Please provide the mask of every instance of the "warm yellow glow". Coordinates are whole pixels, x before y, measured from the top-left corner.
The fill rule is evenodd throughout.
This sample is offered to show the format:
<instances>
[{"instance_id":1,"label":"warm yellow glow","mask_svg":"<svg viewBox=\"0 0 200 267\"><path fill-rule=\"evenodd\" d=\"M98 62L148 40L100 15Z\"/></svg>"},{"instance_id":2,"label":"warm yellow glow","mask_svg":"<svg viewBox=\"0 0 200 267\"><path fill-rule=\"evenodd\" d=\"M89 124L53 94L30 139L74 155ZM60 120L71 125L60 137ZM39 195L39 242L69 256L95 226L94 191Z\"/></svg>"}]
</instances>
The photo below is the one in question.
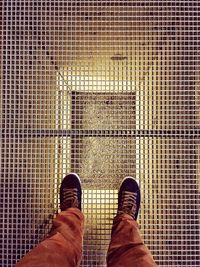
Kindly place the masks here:
<instances>
[{"instance_id":1,"label":"warm yellow glow","mask_svg":"<svg viewBox=\"0 0 200 267\"><path fill-rule=\"evenodd\" d=\"M98 219L102 218L108 220L108 224L115 214L117 210L117 201L118 191L116 190L98 190L84 189L83 192L83 212L88 215L86 216L89 222L91 218L93 222L98 223L99 223ZM95 219L94 216L94 209L95 211ZM96 222L95 220L96 217Z\"/></svg>"},{"instance_id":2,"label":"warm yellow glow","mask_svg":"<svg viewBox=\"0 0 200 267\"><path fill-rule=\"evenodd\" d=\"M112 91L116 93L116 90L120 92L123 91L131 91L135 90L134 86L132 84L131 80L116 80L103 77L79 74L75 75L75 73L72 73L72 75L68 76L67 82L71 90L81 92L108 92Z\"/></svg>"}]
</instances>

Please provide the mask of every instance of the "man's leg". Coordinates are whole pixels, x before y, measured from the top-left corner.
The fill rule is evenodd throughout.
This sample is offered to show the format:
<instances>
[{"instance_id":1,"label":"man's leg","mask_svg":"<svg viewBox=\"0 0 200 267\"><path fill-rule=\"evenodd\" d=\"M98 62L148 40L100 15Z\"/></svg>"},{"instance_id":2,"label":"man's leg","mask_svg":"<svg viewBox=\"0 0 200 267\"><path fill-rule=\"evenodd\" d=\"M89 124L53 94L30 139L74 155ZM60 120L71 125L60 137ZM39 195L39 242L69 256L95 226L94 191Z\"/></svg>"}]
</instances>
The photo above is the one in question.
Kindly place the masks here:
<instances>
[{"instance_id":1,"label":"man's leg","mask_svg":"<svg viewBox=\"0 0 200 267\"><path fill-rule=\"evenodd\" d=\"M139 227L136 221L139 209L140 203L140 191L137 183L132 177L124 178L119 191L117 216L114 218L110 244L107 257L107 263L108 267L153 267L157 266L150 252L143 242L140 234Z\"/></svg>"},{"instance_id":2,"label":"man's leg","mask_svg":"<svg viewBox=\"0 0 200 267\"><path fill-rule=\"evenodd\" d=\"M61 185L60 193L61 213L59 213L53 223L53 226L49 235L47 239L46 239L30 252L16 264L16 267L57 267L74 267L80 265L82 250L83 228L84 221L84 217L81 211L81 187L79 177L75 174L71 174L66 176Z\"/></svg>"}]
</instances>

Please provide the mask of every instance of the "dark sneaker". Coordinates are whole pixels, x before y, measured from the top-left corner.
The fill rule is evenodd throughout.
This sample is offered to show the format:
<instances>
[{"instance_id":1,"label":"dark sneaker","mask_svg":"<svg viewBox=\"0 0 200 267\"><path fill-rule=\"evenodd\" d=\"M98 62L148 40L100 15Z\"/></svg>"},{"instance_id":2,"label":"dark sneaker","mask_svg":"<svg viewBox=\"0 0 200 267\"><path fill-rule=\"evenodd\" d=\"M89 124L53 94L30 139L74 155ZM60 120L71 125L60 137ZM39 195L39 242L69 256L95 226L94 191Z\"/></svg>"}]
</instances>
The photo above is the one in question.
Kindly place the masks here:
<instances>
[{"instance_id":1,"label":"dark sneaker","mask_svg":"<svg viewBox=\"0 0 200 267\"><path fill-rule=\"evenodd\" d=\"M137 218L140 205L140 191L139 186L135 179L132 177L128 177L124 178L121 184L118 195L118 206L117 215L119 215L125 213L126 213L133 217L134 220L138 219Z\"/></svg>"},{"instance_id":2,"label":"dark sneaker","mask_svg":"<svg viewBox=\"0 0 200 267\"><path fill-rule=\"evenodd\" d=\"M70 173L72 174L68 174L63 180L61 184L60 191L60 205L61 211L63 211L69 208L77 208L81 210L81 194L82 196L81 184L80 179L78 175L74 173Z\"/></svg>"}]
</instances>

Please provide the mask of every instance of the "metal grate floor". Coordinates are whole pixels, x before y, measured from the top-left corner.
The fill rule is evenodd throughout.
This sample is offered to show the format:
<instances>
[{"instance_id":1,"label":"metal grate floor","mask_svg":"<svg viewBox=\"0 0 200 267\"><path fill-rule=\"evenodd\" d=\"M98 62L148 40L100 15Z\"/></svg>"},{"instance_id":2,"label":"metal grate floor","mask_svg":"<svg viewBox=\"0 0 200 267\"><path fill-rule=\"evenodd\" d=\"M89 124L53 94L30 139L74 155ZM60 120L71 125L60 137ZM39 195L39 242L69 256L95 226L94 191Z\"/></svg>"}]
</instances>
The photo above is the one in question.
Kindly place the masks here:
<instances>
[{"instance_id":1,"label":"metal grate floor","mask_svg":"<svg viewBox=\"0 0 200 267\"><path fill-rule=\"evenodd\" d=\"M0 267L10 267L45 236L48 232L59 205L58 190L63 177L69 172L77 172L82 179L83 189L83 208L86 218L85 236L82 266L105 266L105 257L110 238L110 231L117 204L117 191L120 183L124 176L131 175L136 177L140 184L142 195L142 202L139 221L145 242L149 247L159 267L200 266L200 106L199 21L200 3L196 0L161 1L111 0L106 1L90 0L45 0L41 1L5 0L0 3L1 9L0 40L1 54L0 72L1 78L0 103L1 146L0 211Z\"/></svg>"}]
</instances>

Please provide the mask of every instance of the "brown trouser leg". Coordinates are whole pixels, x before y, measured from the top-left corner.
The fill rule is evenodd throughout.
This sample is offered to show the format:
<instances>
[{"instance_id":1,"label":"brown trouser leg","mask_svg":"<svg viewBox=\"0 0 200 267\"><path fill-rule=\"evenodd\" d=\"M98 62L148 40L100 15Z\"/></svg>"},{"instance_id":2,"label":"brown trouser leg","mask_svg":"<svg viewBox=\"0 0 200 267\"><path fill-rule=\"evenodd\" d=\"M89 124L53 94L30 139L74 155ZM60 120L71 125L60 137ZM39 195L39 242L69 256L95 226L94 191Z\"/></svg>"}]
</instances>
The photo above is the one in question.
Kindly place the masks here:
<instances>
[{"instance_id":1,"label":"brown trouser leg","mask_svg":"<svg viewBox=\"0 0 200 267\"><path fill-rule=\"evenodd\" d=\"M22 258L16 265L16 267L64 267L75 267L80 265L82 251L83 231L84 217L82 213L79 209L75 208L70 208L65 211L59 213L53 223L53 226L48 238L42 242L35 248Z\"/></svg>"},{"instance_id":2,"label":"brown trouser leg","mask_svg":"<svg viewBox=\"0 0 200 267\"><path fill-rule=\"evenodd\" d=\"M109 247L107 258L107 266L110 267L153 267L157 266L153 259L152 255L148 249L144 244L142 240L137 222L133 220L131 216L127 214L119 215L114 218L114 219L111 237L111 241Z\"/></svg>"}]
</instances>

